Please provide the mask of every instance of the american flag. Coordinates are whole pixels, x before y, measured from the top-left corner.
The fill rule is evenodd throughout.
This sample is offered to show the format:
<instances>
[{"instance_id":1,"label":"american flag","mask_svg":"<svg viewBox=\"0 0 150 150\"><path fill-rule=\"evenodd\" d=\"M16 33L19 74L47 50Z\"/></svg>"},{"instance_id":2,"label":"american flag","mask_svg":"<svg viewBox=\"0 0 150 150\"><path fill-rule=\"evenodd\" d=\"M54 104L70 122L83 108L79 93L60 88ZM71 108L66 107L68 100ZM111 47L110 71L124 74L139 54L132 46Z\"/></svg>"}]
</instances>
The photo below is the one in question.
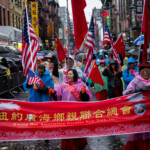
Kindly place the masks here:
<instances>
[{"instance_id":1,"label":"american flag","mask_svg":"<svg viewBox=\"0 0 150 150\"><path fill-rule=\"evenodd\" d=\"M95 33L94 26L93 15L90 22L90 24L87 37L85 44L85 45L88 49L86 61L85 68L84 74L85 72L86 77L88 77L89 73L90 73L93 66L92 62L92 58L94 53L95 37Z\"/></svg>"},{"instance_id":2,"label":"american flag","mask_svg":"<svg viewBox=\"0 0 150 150\"><path fill-rule=\"evenodd\" d=\"M32 84L36 84L40 87L44 87L45 85L45 83L35 74L29 69L28 74L28 80L27 84L32 85Z\"/></svg>"},{"instance_id":3,"label":"american flag","mask_svg":"<svg viewBox=\"0 0 150 150\"><path fill-rule=\"evenodd\" d=\"M111 32L110 32L106 22L105 23L105 29L104 38L104 42L109 42L111 44L112 48L112 50L114 58L118 64L119 66L120 69L121 67L121 63L119 58L118 57L116 50L114 48L114 44Z\"/></svg>"},{"instance_id":4,"label":"american flag","mask_svg":"<svg viewBox=\"0 0 150 150\"><path fill-rule=\"evenodd\" d=\"M104 43L110 43L111 44L112 35L111 35L108 27L106 21L104 24Z\"/></svg>"},{"instance_id":5,"label":"american flag","mask_svg":"<svg viewBox=\"0 0 150 150\"><path fill-rule=\"evenodd\" d=\"M22 60L23 72L24 76L28 77L27 76L28 74L28 70L31 69L34 71L35 71L36 67L36 57L39 47L39 43L32 26L29 20L27 10L27 6L24 11L24 23L22 39Z\"/></svg>"}]
</instances>

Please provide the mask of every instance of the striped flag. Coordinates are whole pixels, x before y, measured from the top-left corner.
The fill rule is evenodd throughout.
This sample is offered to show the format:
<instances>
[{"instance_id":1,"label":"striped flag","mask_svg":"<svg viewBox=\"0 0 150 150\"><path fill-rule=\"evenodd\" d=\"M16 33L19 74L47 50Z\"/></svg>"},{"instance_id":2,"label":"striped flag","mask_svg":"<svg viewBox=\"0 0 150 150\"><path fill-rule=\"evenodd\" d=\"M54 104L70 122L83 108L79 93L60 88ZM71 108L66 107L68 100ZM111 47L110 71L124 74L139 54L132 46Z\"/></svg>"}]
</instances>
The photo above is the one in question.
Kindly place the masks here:
<instances>
[{"instance_id":1,"label":"striped flag","mask_svg":"<svg viewBox=\"0 0 150 150\"><path fill-rule=\"evenodd\" d=\"M110 43L111 45L111 39L112 37L110 33L106 22L105 21L104 28L104 41L102 42L106 43Z\"/></svg>"},{"instance_id":2,"label":"striped flag","mask_svg":"<svg viewBox=\"0 0 150 150\"><path fill-rule=\"evenodd\" d=\"M110 32L106 22L105 23L105 29L104 40L105 42L109 42L111 44L112 48L112 50L114 58L118 64L120 69L121 67L121 63L116 51L114 48L114 44L113 40L112 35Z\"/></svg>"},{"instance_id":3,"label":"striped flag","mask_svg":"<svg viewBox=\"0 0 150 150\"><path fill-rule=\"evenodd\" d=\"M29 21L27 10L27 6L24 11L24 23L22 39L22 60L23 72L24 76L28 77L27 76L28 74L28 70L30 69L34 71L35 71L36 67L36 57L39 47L39 43L32 26L30 22Z\"/></svg>"},{"instance_id":4,"label":"striped flag","mask_svg":"<svg viewBox=\"0 0 150 150\"><path fill-rule=\"evenodd\" d=\"M28 80L27 84L32 85L32 84L36 84L40 87L44 87L45 85L45 83L35 74L29 69L28 74Z\"/></svg>"},{"instance_id":5,"label":"striped flag","mask_svg":"<svg viewBox=\"0 0 150 150\"><path fill-rule=\"evenodd\" d=\"M92 16L88 32L87 38L85 44L85 45L88 49L86 61L85 67L85 71L84 72L86 76L87 77L91 71L93 66L92 63L92 59L94 52L95 38L95 34L94 25L93 16Z\"/></svg>"}]
</instances>

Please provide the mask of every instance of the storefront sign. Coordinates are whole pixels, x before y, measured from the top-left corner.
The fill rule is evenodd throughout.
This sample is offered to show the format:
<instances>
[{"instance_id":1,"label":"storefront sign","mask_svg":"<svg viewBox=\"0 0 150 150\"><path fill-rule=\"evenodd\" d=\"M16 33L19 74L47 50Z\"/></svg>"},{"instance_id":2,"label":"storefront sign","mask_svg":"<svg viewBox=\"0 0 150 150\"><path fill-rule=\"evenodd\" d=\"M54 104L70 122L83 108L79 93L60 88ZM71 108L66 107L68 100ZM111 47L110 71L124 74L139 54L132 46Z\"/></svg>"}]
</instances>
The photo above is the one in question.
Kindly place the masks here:
<instances>
[{"instance_id":1,"label":"storefront sign","mask_svg":"<svg viewBox=\"0 0 150 150\"><path fill-rule=\"evenodd\" d=\"M38 3L36 2L31 2L31 11L32 21L32 25L34 30L37 37L39 37L39 33L38 22Z\"/></svg>"}]
</instances>

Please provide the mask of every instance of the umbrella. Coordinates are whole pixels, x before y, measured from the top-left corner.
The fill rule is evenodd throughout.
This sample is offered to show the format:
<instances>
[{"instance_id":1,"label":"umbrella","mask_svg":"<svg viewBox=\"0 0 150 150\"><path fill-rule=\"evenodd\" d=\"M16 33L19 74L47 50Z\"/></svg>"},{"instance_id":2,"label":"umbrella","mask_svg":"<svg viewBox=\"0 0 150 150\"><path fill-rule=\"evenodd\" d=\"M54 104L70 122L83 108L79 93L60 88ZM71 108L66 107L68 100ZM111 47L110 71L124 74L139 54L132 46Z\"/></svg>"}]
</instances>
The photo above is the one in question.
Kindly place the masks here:
<instances>
[{"instance_id":1,"label":"umbrella","mask_svg":"<svg viewBox=\"0 0 150 150\"><path fill-rule=\"evenodd\" d=\"M129 54L138 55L139 51L135 49L132 49L128 51Z\"/></svg>"},{"instance_id":2,"label":"umbrella","mask_svg":"<svg viewBox=\"0 0 150 150\"><path fill-rule=\"evenodd\" d=\"M46 58L52 58L52 54L50 52L47 56L46 54Z\"/></svg>"},{"instance_id":3,"label":"umbrella","mask_svg":"<svg viewBox=\"0 0 150 150\"><path fill-rule=\"evenodd\" d=\"M144 44L144 35L142 35L138 37L133 43L135 45L139 45Z\"/></svg>"},{"instance_id":4,"label":"umbrella","mask_svg":"<svg viewBox=\"0 0 150 150\"><path fill-rule=\"evenodd\" d=\"M45 55L40 53L37 53L37 58L39 58L44 59L45 57Z\"/></svg>"},{"instance_id":5,"label":"umbrella","mask_svg":"<svg viewBox=\"0 0 150 150\"><path fill-rule=\"evenodd\" d=\"M3 54L0 54L1 57L5 57L14 58L19 58L19 56L13 53L7 53Z\"/></svg>"},{"instance_id":6,"label":"umbrella","mask_svg":"<svg viewBox=\"0 0 150 150\"><path fill-rule=\"evenodd\" d=\"M78 53L80 54L76 55L76 59L78 60L81 59L85 59L86 57L86 53Z\"/></svg>"},{"instance_id":7,"label":"umbrella","mask_svg":"<svg viewBox=\"0 0 150 150\"><path fill-rule=\"evenodd\" d=\"M10 51L4 47L1 46L0 49L0 54L10 53Z\"/></svg>"}]
</instances>

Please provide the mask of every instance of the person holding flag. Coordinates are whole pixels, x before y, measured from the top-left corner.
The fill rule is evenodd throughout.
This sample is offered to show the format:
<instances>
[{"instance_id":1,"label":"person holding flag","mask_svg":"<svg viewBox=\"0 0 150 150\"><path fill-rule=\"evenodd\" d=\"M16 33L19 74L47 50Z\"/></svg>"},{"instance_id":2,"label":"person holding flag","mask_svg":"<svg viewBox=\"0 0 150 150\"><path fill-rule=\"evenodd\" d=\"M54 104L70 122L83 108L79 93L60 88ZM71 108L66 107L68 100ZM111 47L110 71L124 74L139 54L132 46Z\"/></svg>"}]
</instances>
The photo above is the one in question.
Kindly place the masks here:
<instances>
[{"instance_id":1,"label":"person holding flag","mask_svg":"<svg viewBox=\"0 0 150 150\"><path fill-rule=\"evenodd\" d=\"M23 85L25 91L29 91L30 93L29 103L30 102L41 102L50 101L50 98L48 94L49 90L49 88L54 89L54 83L53 79L50 75L50 72L46 70L44 65L42 64L40 64L35 72L37 74L34 74L30 69L28 73L28 77L25 81Z\"/></svg>"},{"instance_id":2,"label":"person holding flag","mask_svg":"<svg viewBox=\"0 0 150 150\"><path fill-rule=\"evenodd\" d=\"M64 79L63 83L62 83L55 87L55 90L51 89L49 89L49 93L52 98L56 101L64 101L70 102L68 101L79 102L85 102L90 101L94 98L93 97L90 91L87 86L78 76L78 74L76 70L74 69L70 69L67 71L67 75ZM85 147L87 144L87 139L85 138L77 138L75 139L63 139L61 142L61 148L64 150L77 150L85 148Z\"/></svg>"},{"instance_id":3,"label":"person holding flag","mask_svg":"<svg viewBox=\"0 0 150 150\"><path fill-rule=\"evenodd\" d=\"M71 55L70 54L67 58L66 56L65 65L62 69L58 69L58 61L56 57L54 56L53 55L52 60L54 64L53 71L53 75L59 78L59 83L62 83L64 78L65 78L67 73L68 69L75 69L77 72L79 77L82 78L82 73L81 69L77 66L73 56Z\"/></svg>"},{"instance_id":4,"label":"person holding flag","mask_svg":"<svg viewBox=\"0 0 150 150\"><path fill-rule=\"evenodd\" d=\"M115 60L111 60L113 61L110 61L110 65L105 68L102 74L103 74L103 75L108 77L108 98L111 99L109 98L113 98L117 97L122 96L122 83L121 76L122 78L122 73L121 69L118 68L118 65L116 61Z\"/></svg>"}]
</instances>

